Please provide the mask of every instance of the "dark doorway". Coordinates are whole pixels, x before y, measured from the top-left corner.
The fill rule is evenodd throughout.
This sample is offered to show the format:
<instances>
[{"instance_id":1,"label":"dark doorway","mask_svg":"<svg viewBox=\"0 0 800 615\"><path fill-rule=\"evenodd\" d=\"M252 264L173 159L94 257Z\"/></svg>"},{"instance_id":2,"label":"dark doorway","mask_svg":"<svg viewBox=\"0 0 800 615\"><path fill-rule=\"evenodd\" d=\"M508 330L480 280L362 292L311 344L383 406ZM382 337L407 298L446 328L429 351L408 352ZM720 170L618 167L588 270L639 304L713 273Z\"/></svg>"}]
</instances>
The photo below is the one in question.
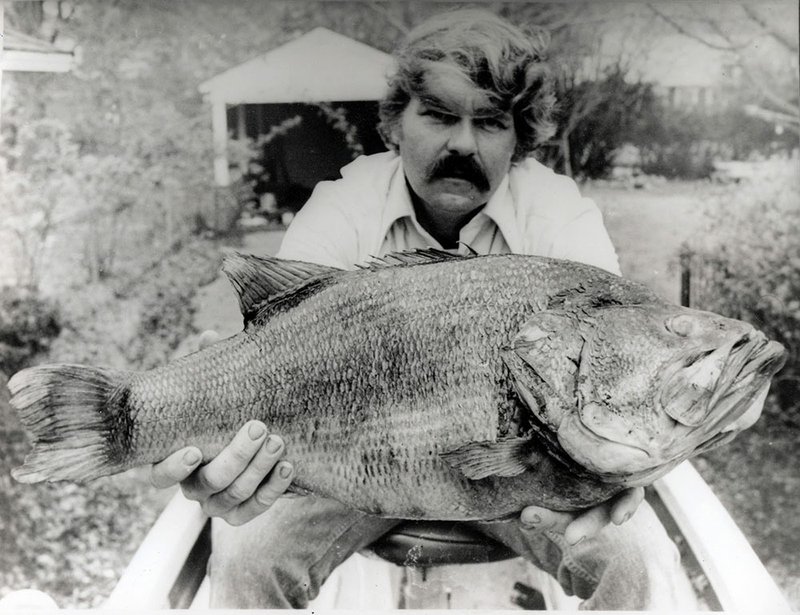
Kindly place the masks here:
<instances>
[{"instance_id":1,"label":"dark doorway","mask_svg":"<svg viewBox=\"0 0 800 615\"><path fill-rule=\"evenodd\" d=\"M251 162L248 177L253 182L256 202L265 202L264 195L269 195L270 209L295 212L304 204L318 181L339 178L339 169L354 159L359 153L370 154L386 150L376 129L378 121L378 103L374 101L336 101L322 105L299 103L269 104L247 104L228 108L228 124L236 137L246 136L254 140L272 134L268 142L260 146L259 157ZM349 144L343 129L342 116L355 130L350 133L354 138ZM323 109L337 110L333 115Z\"/></svg>"}]
</instances>

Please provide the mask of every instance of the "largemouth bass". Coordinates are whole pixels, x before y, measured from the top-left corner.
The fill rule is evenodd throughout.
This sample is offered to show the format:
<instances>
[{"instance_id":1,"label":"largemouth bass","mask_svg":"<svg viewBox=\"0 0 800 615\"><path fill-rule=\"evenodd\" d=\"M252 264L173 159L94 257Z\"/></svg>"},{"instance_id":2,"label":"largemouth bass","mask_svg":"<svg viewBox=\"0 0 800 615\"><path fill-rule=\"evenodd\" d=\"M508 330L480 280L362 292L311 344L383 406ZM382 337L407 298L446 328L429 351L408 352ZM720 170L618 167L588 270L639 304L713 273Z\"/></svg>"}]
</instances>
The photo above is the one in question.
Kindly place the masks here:
<instances>
[{"instance_id":1,"label":"largemouth bass","mask_svg":"<svg viewBox=\"0 0 800 615\"><path fill-rule=\"evenodd\" d=\"M11 402L36 441L34 449L13 475L18 481L66 480L83 481L161 460L183 446L198 445L207 460L217 454L247 420L258 418L286 441L286 458L295 465L294 490L328 496L356 509L393 518L480 520L505 518L534 503L555 510L577 510L602 502L626 487L650 483L688 457L729 440L759 417L756 401L785 360L785 349L746 323L666 303L643 286L588 265L541 257L510 255L458 257L440 251L428 250L392 255L351 272L308 263L234 254L227 256L223 268L238 293L244 320L243 332L148 372L130 372L76 365L44 365L23 370L10 379Z\"/></svg>"}]
</instances>

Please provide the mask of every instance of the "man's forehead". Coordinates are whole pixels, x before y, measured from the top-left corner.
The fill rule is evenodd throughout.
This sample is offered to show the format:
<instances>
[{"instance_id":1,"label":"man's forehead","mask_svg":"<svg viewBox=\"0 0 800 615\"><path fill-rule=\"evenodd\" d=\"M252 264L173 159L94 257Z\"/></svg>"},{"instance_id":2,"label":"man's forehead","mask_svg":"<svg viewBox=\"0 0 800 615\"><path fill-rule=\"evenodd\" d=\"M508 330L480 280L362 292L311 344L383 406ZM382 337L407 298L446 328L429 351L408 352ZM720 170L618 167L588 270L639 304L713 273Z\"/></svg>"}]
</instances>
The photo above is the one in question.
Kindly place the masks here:
<instances>
[{"instance_id":1,"label":"man's forehead","mask_svg":"<svg viewBox=\"0 0 800 615\"><path fill-rule=\"evenodd\" d=\"M478 87L460 71L446 67L426 71L423 88L418 98L422 104L439 110L458 115L467 115L477 117L492 117L504 114L508 111L500 107L496 96L489 92Z\"/></svg>"}]
</instances>

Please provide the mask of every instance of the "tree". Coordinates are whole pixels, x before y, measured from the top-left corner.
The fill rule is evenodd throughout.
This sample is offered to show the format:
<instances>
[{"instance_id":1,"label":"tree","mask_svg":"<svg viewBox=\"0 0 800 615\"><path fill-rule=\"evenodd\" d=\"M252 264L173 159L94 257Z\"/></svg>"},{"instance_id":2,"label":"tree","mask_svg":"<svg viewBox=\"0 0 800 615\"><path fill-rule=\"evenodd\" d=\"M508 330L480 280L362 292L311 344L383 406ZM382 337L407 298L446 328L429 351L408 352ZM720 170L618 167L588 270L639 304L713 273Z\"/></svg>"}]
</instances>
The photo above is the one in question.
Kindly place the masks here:
<instances>
[{"instance_id":1,"label":"tree","mask_svg":"<svg viewBox=\"0 0 800 615\"><path fill-rule=\"evenodd\" d=\"M800 77L798 73L798 10L796 2L757 3L745 0L731 3L726 11L711 11L708 6L698 3L688 3L666 7L653 3L647 4L650 10L676 31L711 48L732 53L737 59L737 64L746 81L749 103L746 108L750 114L786 128L800 135Z\"/></svg>"}]
</instances>

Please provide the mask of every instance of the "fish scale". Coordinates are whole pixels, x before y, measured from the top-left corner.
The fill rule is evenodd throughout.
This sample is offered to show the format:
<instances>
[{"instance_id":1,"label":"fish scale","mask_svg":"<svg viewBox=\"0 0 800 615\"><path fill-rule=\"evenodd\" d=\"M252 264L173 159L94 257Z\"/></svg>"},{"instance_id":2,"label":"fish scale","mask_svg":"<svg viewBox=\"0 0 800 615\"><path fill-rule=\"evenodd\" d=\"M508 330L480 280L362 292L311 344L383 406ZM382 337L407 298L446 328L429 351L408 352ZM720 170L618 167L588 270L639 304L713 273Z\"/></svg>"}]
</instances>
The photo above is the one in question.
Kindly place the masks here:
<instances>
[{"instance_id":1,"label":"fish scale","mask_svg":"<svg viewBox=\"0 0 800 615\"><path fill-rule=\"evenodd\" d=\"M365 512L396 518L483 520L506 518L532 503L558 510L576 510L604 501L627 486L652 480L716 435L679 426L693 437L671 438L672 432L654 433L654 426L676 423L653 401L664 385L659 377L698 353L698 343L733 348L732 336L750 334L749 324L731 324L720 334L719 317L668 305L645 288L596 268L568 261L519 255L460 257L432 250L401 254L351 272L314 264L232 254L223 266L237 291L246 326L239 334L148 372L134 373L83 366L41 366L22 371L11 379L12 403L37 443L15 475L18 480L87 480L159 460L187 445L199 446L206 461L216 455L247 420L258 419L284 438L286 458L295 465L295 489L330 497ZM754 343L744 346L733 365L755 365L752 385L730 388L742 398L721 400L739 417L741 404L780 367L782 348ZM676 340L664 323L677 314L699 321L690 339ZM683 399L680 380L672 381L676 399ZM669 407L667 411L680 418L682 409ZM722 427L725 413L713 415Z\"/></svg>"}]
</instances>

